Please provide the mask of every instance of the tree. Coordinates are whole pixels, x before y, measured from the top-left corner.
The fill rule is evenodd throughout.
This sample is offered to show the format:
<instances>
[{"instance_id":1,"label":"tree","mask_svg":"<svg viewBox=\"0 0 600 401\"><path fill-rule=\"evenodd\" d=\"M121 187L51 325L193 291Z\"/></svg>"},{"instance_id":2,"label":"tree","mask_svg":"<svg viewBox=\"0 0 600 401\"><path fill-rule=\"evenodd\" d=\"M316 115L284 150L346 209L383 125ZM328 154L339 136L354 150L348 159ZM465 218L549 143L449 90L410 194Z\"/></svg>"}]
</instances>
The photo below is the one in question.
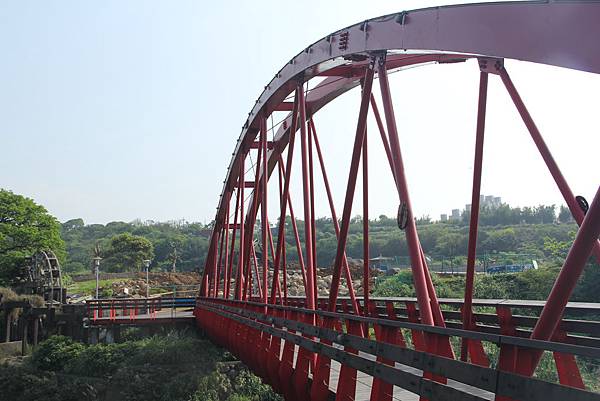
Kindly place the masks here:
<instances>
[{"instance_id":1,"label":"tree","mask_svg":"<svg viewBox=\"0 0 600 401\"><path fill-rule=\"evenodd\" d=\"M151 260L154 256L154 249L152 243L146 238L128 233L124 233L115 236L110 239L108 248L103 257L105 259L103 262L104 270L113 272L134 271L141 271L144 264L144 260Z\"/></svg>"},{"instance_id":2,"label":"tree","mask_svg":"<svg viewBox=\"0 0 600 401\"><path fill-rule=\"evenodd\" d=\"M536 211L539 217L539 223L544 224L550 224L554 223L556 219L555 210L555 206L554 204L549 206L539 205L536 209Z\"/></svg>"},{"instance_id":3,"label":"tree","mask_svg":"<svg viewBox=\"0 0 600 401\"><path fill-rule=\"evenodd\" d=\"M419 218L416 219L416 224L419 225L427 225L432 223L431 219L429 215L424 215Z\"/></svg>"},{"instance_id":4,"label":"tree","mask_svg":"<svg viewBox=\"0 0 600 401\"><path fill-rule=\"evenodd\" d=\"M60 261L64 263L65 255L65 246L60 236L60 224L54 217L50 215L44 207L35 203L32 199L21 196L0 188L0 285L10 285L18 282L19 270L25 264L28 257L41 250L52 250L58 256Z\"/></svg>"},{"instance_id":5,"label":"tree","mask_svg":"<svg viewBox=\"0 0 600 401\"><path fill-rule=\"evenodd\" d=\"M574 222L574 220L570 210L566 206L562 205L561 204L560 209L558 216L558 221L561 223L570 223Z\"/></svg>"},{"instance_id":6,"label":"tree","mask_svg":"<svg viewBox=\"0 0 600 401\"><path fill-rule=\"evenodd\" d=\"M65 231L79 230L85 226L84 220L80 218L76 218L78 219L72 219L67 221L62 224L62 229Z\"/></svg>"}]
</instances>

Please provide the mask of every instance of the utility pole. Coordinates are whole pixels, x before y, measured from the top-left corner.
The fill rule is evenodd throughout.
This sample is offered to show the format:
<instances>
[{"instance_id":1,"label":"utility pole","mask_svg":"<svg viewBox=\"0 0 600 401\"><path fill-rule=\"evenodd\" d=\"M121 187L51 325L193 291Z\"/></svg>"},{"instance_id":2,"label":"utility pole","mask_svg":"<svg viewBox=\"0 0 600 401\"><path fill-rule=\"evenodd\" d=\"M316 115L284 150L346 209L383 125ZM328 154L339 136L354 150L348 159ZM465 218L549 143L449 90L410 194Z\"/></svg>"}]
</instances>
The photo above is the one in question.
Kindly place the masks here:
<instances>
[{"instance_id":1,"label":"utility pole","mask_svg":"<svg viewBox=\"0 0 600 401\"><path fill-rule=\"evenodd\" d=\"M95 274L96 286L96 299L100 298L99 297L99 271L100 261L102 258L98 256L96 256L93 258Z\"/></svg>"},{"instance_id":2,"label":"utility pole","mask_svg":"<svg viewBox=\"0 0 600 401\"><path fill-rule=\"evenodd\" d=\"M149 269L151 261L151 260L148 259L143 261L146 269L146 298L150 297L149 296Z\"/></svg>"}]
</instances>

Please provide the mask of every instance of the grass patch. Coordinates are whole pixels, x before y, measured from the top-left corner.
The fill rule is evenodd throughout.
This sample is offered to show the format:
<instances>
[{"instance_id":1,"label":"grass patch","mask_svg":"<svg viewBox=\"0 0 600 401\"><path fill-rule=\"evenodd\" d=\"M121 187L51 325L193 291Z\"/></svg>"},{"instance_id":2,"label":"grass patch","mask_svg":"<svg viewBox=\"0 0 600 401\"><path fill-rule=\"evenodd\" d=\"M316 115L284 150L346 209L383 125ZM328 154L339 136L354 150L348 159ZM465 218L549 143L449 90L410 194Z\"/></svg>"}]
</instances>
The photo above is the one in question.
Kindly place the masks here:
<instances>
[{"instance_id":1,"label":"grass patch","mask_svg":"<svg viewBox=\"0 0 600 401\"><path fill-rule=\"evenodd\" d=\"M68 289L69 293L76 294L95 295L96 284L96 280L87 280L89 281L76 282L69 286ZM108 279L104 280L99 280L99 287L104 290L100 292L106 294L110 286L115 282L122 281L122 279ZM112 291L110 291L111 293L107 295L112 295Z\"/></svg>"}]
</instances>

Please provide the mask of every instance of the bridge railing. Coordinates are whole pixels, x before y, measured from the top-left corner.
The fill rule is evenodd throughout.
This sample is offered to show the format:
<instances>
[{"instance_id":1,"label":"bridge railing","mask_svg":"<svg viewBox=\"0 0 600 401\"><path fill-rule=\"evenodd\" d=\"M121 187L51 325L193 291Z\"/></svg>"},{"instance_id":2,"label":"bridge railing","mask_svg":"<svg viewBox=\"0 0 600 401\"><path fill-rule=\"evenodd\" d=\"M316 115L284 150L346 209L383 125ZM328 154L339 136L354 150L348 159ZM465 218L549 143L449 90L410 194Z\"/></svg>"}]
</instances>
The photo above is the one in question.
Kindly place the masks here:
<instances>
[{"instance_id":1,"label":"bridge railing","mask_svg":"<svg viewBox=\"0 0 600 401\"><path fill-rule=\"evenodd\" d=\"M374 299L370 306L371 312L365 316L351 314L346 300L340 300L337 312L303 308L301 299L290 300L299 305L287 306L199 297L195 313L198 324L216 341L229 349L264 379L289 399L325 400L335 394L342 399L354 399L359 388L370 393L370 400L392 400L395 386L427 399L462 400L558 400L600 400L600 395L586 390L575 358L588 362L600 360L600 347L570 343L576 336L572 334L562 341L539 341L508 333L502 317L498 318L501 323L479 331L449 327L453 316L449 313L447 327L422 325L418 321L418 312L415 321L411 299ZM514 373L514 364L518 352L540 353L549 352L555 356L560 384ZM454 359L454 349L461 340L480 350L479 358L468 362ZM577 331L596 333L596 322L579 321L575 326ZM511 301L508 309L537 310L539 305ZM366 391L357 376L357 370L373 378ZM518 317L513 325L526 327L532 322ZM598 306L588 304L580 306L587 311L598 310ZM496 349L497 359L490 361L489 350ZM573 312L581 305L571 305ZM444 300L448 306L454 300ZM588 337L593 343L598 338Z\"/></svg>"},{"instance_id":2,"label":"bridge railing","mask_svg":"<svg viewBox=\"0 0 600 401\"><path fill-rule=\"evenodd\" d=\"M474 312L473 316L474 326L477 331L493 334L509 334L514 336L526 338L530 336L545 302L537 300L527 300L479 299L473 301ZM566 307L564 315L555 333L553 341L600 348L600 303L569 302ZM420 323L417 298L405 297L393 297L381 298L370 298L369 315L381 318ZM462 312L463 299L439 298L446 327L453 328L462 328ZM350 314L354 312L348 306L350 302L349 298L341 297L337 302L337 311ZM306 307L306 299L301 297L288 297L288 305L298 307ZM327 298L319 298L318 306L320 310L327 310ZM359 305L364 311L364 304L359 297Z\"/></svg>"},{"instance_id":3,"label":"bridge railing","mask_svg":"<svg viewBox=\"0 0 600 401\"><path fill-rule=\"evenodd\" d=\"M158 296L147 298L115 298L90 300L86 301L86 305L88 317L94 321L101 319L108 319L113 321L127 319L133 321L137 319L141 316L149 317L154 320L158 312L165 310L171 310L172 314L176 313L177 308L190 308L194 307L195 299L188 297L162 297Z\"/></svg>"}]
</instances>

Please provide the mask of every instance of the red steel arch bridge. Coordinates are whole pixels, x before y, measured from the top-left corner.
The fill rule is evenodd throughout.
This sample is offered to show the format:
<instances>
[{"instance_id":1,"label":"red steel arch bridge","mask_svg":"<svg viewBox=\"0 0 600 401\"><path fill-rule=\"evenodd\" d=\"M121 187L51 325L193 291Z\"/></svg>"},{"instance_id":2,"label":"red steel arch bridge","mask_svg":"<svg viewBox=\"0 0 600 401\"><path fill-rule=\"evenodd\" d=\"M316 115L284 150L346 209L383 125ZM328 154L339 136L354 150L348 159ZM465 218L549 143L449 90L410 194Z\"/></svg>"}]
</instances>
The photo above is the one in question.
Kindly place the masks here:
<instances>
[{"instance_id":1,"label":"red steel arch bridge","mask_svg":"<svg viewBox=\"0 0 600 401\"><path fill-rule=\"evenodd\" d=\"M563 0L474 4L429 8L387 15L341 29L306 47L286 64L265 87L245 121L230 162L218 205L201 287L194 312L198 325L215 341L230 350L288 400L418 399L441 400L597 400L600 396L587 388L581 374L582 365L600 359L600 305L567 302L589 258L600 261L600 188L590 203L574 195L503 62L507 58L600 74L600 2ZM580 228L547 301L473 300L473 292L488 80L499 81L505 88L556 185ZM472 193L465 292L463 300L438 299L414 218L403 156L403 144L388 77L390 73L411 66L454 63L476 58L479 78L477 121L474 138ZM371 298L369 292L369 167L368 158L385 157L398 194L398 226L407 238L416 298ZM342 211L336 210L324 160L336 150L321 149L315 117L321 109L355 87L361 92L355 132L347 138L353 144ZM315 230L315 185L324 185L337 241L331 285L325 297L318 295ZM352 277L346 253L353 201L361 196L365 269L359 277ZM302 298L287 295L288 257L292 253L297 257L304 285ZM552 354L556 381L544 381L534 375L544 352ZM367 132L381 139L381 155L370 155L366 139L368 113L373 115L377 124ZM275 113L286 113L269 140L267 120ZM302 199L291 199L290 188L292 177L302 181ZM353 278L364 281L361 294L353 289ZM291 221L271 228L268 217L277 215L279 222ZM347 284L349 297L339 297L340 282ZM286 230L290 231L296 246L285 244ZM303 227L297 227L296 216L302 217ZM380 97L372 90L378 85ZM267 194L276 194L276 203Z\"/></svg>"}]
</instances>

